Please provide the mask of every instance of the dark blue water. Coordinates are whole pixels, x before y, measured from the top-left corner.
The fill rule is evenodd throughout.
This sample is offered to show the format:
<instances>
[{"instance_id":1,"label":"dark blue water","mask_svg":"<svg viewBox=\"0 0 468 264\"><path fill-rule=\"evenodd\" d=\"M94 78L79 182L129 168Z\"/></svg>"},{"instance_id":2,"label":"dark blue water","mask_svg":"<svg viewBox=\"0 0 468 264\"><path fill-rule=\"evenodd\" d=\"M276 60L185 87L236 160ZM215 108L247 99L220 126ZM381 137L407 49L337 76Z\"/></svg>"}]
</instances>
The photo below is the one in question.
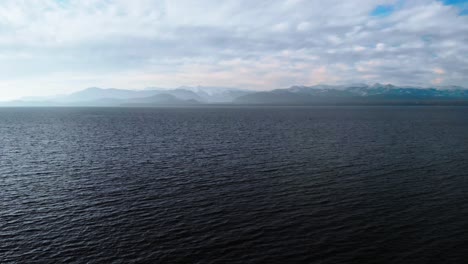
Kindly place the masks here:
<instances>
[{"instance_id":1,"label":"dark blue water","mask_svg":"<svg viewBox=\"0 0 468 264\"><path fill-rule=\"evenodd\" d=\"M0 114L0 263L321 263L465 263L468 257L468 107L411 107L219 108L120 109L102 108L2 108Z\"/></svg>"}]
</instances>

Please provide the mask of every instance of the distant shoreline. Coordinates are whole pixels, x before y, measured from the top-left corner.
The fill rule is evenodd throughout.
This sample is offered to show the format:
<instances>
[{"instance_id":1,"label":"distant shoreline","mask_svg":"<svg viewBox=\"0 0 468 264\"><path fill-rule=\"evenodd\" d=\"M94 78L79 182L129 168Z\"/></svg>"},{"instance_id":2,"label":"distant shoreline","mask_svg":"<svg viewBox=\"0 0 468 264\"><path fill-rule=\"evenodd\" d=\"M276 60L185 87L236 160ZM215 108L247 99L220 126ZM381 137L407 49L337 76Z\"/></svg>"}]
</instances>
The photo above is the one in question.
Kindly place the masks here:
<instances>
[{"instance_id":1,"label":"distant shoreline","mask_svg":"<svg viewBox=\"0 0 468 264\"><path fill-rule=\"evenodd\" d=\"M0 105L0 108L232 108L255 107L387 107L400 106L423 107L437 106L458 107L468 107L468 101L463 102L429 102L407 103L403 102L385 103L358 103L314 104L231 104L205 104L183 105L111 105L107 106L91 105Z\"/></svg>"}]
</instances>

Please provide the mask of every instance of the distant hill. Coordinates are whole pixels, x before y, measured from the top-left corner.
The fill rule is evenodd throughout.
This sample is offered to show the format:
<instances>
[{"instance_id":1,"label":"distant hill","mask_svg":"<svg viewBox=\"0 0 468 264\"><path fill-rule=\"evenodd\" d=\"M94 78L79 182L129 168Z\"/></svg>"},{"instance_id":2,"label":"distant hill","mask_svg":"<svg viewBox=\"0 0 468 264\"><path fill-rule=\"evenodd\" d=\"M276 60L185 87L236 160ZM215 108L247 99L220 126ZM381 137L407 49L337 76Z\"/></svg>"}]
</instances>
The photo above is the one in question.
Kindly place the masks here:
<instances>
[{"instance_id":1,"label":"distant hill","mask_svg":"<svg viewBox=\"0 0 468 264\"><path fill-rule=\"evenodd\" d=\"M374 104L468 104L468 90L460 87L442 88L399 87L390 84L384 85L379 83L372 85L328 86L329 85L312 86L295 86L285 89L277 89L272 91L252 93L235 98L234 103L241 104L272 104L295 105L319 105Z\"/></svg>"},{"instance_id":2,"label":"distant hill","mask_svg":"<svg viewBox=\"0 0 468 264\"><path fill-rule=\"evenodd\" d=\"M149 97L140 98L136 98L131 100L125 101L127 102L120 104L123 106L171 106L196 105L201 103L194 99L181 99L172 94L161 93L161 94L154 95Z\"/></svg>"},{"instance_id":3,"label":"distant hill","mask_svg":"<svg viewBox=\"0 0 468 264\"><path fill-rule=\"evenodd\" d=\"M100 100L104 98L107 99L113 99L128 100L140 98L145 98L163 94L166 95L171 95L178 99L184 100L188 100L206 103L216 103L231 102L237 97L251 93L253 92L234 88L214 87L204 87L198 86L196 87L181 87L174 89L152 88L148 88L144 90L135 90L115 89L111 88L107 89L93 87L61 97L55 98L54 101L67 103L86 102Z\"/></svg>"},{"instance_id":4,"label":"distant hill","mask_svg":"<svg viewBox=\"0 0 468 264\"><path fill-rule=\"evenodd\" d=\"M199 100L202 98L195 93L191 91L181 89L165 90L135 90L115 89L111 88L107 89L93 87L87 89L64 96L56 98L54 101L61 102L86 102L98 100L103 99L113 99L128 100L138 98L142 98L154 96L160 94L169 94L173 95L178 98L184 100Z\"/></svg>"},{"instance_id":5,"label":"distant hill","mask_svg":"<svg viewBox=\"0 0 468 264\"><path fill-rule=\"evenodd\" d=\"M201 101L213 103L229 103L241 96L253 93L255 91L249 90L245 90L236 88L224 87L208 87L198 86L194 87L184 86L179 88L180 89L192 91L201 97Z\"/></svg>"},{"instance_id":6,"label":"distant hill","mask_svg":"<svg viewBox=\"0 0 468 264\"><path fill-rule=\"evenodd\" d=\"M294 86L287 88L261 92L234 88L218 87L180 87L175 89L149 88L142 90L132 90L108 88L108 89L94 87L66 95L51 97L31 97L13 101L0 103L0 106L100 106L104 107L115 106L155 106L215 104L249 104L272 105L468 105L468 89L457 86L423 88L419 87L397 86L390 84L381 84L377 83L372 85L362 84L340 85Z\"/></svg>"},{"instance_id":7,"label":"distant hill","mask_svg":"<svg viewBox=\"0 0 468 264\"><path fill-rule=\"evenodd\" d=\"M191 105L205 103L224 103L231 102L239 96L251 93L253 92L234 88L214 87L204 87L198 86L196 87L180 87L175 89L149 88L142 90L134 90L92 87L66 95L51 97L27 97L13 101L0 103L0 106L107 106L135 106L142 105L146 106L169 105Z\"/></svg>"}]
</instances>

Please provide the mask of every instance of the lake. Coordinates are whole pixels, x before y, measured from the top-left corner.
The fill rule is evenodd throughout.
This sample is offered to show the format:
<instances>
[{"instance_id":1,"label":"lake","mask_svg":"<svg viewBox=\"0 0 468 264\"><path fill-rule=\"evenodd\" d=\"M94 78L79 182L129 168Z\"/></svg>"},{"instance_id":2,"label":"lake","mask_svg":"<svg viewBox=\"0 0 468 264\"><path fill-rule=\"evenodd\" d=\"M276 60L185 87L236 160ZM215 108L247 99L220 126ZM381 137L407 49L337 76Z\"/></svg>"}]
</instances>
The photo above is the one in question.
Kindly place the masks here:
<instances>
[{"instance_id":1,"label":"lake","mask_svg":"<svg viewBox=\"0 0 468 264\"><path fill-rule=\"evenodd\" d=\"M221 107L163 108L0 108L0 263L9 263L330 263L464 263L468 257L468 107Z\"/></svg>"}]
</instances>

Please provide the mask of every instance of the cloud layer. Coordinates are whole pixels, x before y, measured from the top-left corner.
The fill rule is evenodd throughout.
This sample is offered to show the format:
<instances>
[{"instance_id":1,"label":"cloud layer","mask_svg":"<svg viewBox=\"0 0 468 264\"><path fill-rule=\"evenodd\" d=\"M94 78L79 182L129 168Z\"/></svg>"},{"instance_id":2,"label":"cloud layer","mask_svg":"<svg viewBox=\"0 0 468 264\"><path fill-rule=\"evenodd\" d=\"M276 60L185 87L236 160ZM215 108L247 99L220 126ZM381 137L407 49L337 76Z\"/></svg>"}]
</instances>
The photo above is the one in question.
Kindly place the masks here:
<instances>
[{"instance_id":1,"label":"cloud layer","mask_svg":"<svg viewBox=\"0 0 468 264\"><path fill-rule=\"evenodd\" d=\"M303 0L228 0L224 1L204 0L134 0L84 0L80 1L62 0L2 0L0 6L0 99L8 99L20 96L65 93L91 86L130 88L142 88L148 86L208 85L233 86L256 89L268 89L300 84L363 82L388 82L401 85L468 85L468 18L464 4L459 1L410 0L331 0L327 1Z\"/></svg>"}]
</instances>

